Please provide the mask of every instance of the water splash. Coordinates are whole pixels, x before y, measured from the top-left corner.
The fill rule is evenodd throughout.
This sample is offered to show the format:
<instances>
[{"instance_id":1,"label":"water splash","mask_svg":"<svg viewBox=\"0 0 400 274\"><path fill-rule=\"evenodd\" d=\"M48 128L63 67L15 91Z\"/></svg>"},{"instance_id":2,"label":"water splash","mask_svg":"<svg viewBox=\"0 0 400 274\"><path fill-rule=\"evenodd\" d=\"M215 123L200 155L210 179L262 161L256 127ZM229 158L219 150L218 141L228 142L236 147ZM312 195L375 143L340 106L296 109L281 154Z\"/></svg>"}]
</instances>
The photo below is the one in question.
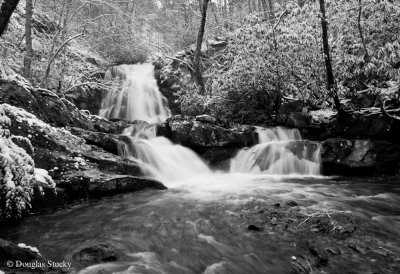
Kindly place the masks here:
<instances>
[{"instance_id":1,"label":"water splash","mask_svg":"<svg viewBox=\"0 0 400 274\"><path fill-rule=\"evenodd\" d=\"M142 161L142 169L145 174L156 178L164 182L178 181L190 178L195 175L210 174L210 170L203 160L191 150L180 145L173 144L171 141L164 137L155 137L155 125L136 125L124 130L125 141L119 144L119 154L125 157L133 157Z\"/></svg>"},{"instance_id":2,"label":"water splash","mask_svg":"<svg viewBox=\"0 0 400 274\"><path fill-rule=\"evenodd\" d=\"M239 152L235 158L231 160L230 171L233 172L262 174L274 174L289 175L293 174L306 175L320 175L320 144L315 142L303 141L300 132L296 129L287 129L280 127L275 128L257 128L257 132L259 136L259 144L250 148L244 149Z\"/></svg>"},{"instance_id":3,"label":"water splash","mask_svg":"<svg viewBox=\"0 0 400 274\"><path fill-rule=\"evenodd\" d=\"M166 98L162 95L158 89L157 83L154 77L154 66L150 64L138 64L136 65L121 65L113 69L113 75L121 80L122 80L122 89L110 91L104 99L102 105L100 112L100 116L110 119L113 118L118 118L128 120L139 120L146 121L150 123L160 122L164 121L172 115L168 107Z\"/></svg>"}]
</instances>

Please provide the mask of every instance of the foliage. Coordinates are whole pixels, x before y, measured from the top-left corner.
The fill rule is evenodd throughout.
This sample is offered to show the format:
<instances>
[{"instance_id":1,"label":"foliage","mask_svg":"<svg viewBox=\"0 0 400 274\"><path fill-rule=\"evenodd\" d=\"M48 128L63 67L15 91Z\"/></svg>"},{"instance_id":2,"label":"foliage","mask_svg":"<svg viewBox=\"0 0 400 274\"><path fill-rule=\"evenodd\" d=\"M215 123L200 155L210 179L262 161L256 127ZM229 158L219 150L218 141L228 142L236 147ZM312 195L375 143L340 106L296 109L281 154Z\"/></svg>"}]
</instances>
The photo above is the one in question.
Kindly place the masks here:
<instances>
[{"instance_id":1,"label":"foliage","mask_svg":"<svg viewBox=\"0 0 400 274\"><path fill-rule=\"evenodd\" d=\"M199 95L195 88L190 91L184 80L180 98L184 102L192 98L199 102L207 101L209 106L205 112L244 123L267 122L280 107L280 98L295 98L303 101L312 109L334 105L326 89L326 79L318 4L310 1L301 7L294 1L288 1L287 5L276 10L276 20L269 21L259 14L253 14L245 18L244 24L230 35L230 43L226 49L204 61L211 60L211 65L205 67L205 74L207 78L207 94ZM357 1L327 1L330 39L333 68L341 98L350 98L358 91L370 88L372 92L382 93L394 83L399 82L400 52L399 41L400 25L400 2L385 0L386 1L366 0L362 1L360 23L368 54L365 53L358 22L360 7ZM190 109L190 104L184 103L183 109L188 113L201 111L196 104Z\"/></svg>"},{"instance_id":2,"label":"foliage","mask_svg":"<svg viewBox=\"0 0 400 274\"><path fill-rule=\"evenodd\" d=\"M31 157L24 150L13 143L4 133L0 138L0 218L16 218L20 217L30 209L30 203L32 191L32 182L34 174L34 163ZM7 128L11 121L5 116L3 108L0 105L0 128Z\"/></svg>"}]
</instances>

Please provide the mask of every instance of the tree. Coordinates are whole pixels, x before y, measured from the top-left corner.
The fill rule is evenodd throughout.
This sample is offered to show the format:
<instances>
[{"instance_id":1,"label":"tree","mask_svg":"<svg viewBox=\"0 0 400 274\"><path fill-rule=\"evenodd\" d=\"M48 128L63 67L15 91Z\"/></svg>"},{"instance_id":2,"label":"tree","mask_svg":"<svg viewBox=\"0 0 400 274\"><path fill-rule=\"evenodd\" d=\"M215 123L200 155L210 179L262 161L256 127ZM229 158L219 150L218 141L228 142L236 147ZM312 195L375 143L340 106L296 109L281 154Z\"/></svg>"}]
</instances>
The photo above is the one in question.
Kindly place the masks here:
<instances>
[{"instance_id":1,"label":"tree","mask_svg":"<svg viewBox=\"0 0 400 274\"><path fill-rule=\"evenodd\" d=\"M324 56L326 69L327 79L327 90L332 94L334 101L335 107L340 114L342 111L339 98L337 93L337 89L334 78L331 59L330 54L330 49L328 37L328 24L326 16L325 0L319 0L320 10L321 14L320 15L322 29L323 49Z\"/></svg>"},{"instance_id":2,"label":"tree","mask_svg":"<svg viewBox=\"0 0 400 274\"><path fill-rule=\"evenodd\" d=\"M202 93L204 94L205 92L205 88L204 81L202 76L201 65L200 60L201 62L201 51L202 47L206 21L208 4L210 0L199 0L202 15L201 18L201 22L198 34L196 47L194 59L194 67L195 73L194 71L195 80L198 85L200 85Z\"/></svg>"},{"instance_id":3,"label":"tree","mask_svg":"<svg viewBox=\"0 0 400 274\"><path fill-rule=\"evenodd\" d=\"M3 0L0 7L0 37L3 34L7 26L12 14L17 6L19 2L19 0Z\"/></svg>"},{"instance_id":4,"label":"tree","mask_svg":"<svg viewBox=\"0 0 400 274\"><path fill-rule=\"evenodd\" d=\"M30 77L30 73L32 60L32 23L33 9L33 5L32 0L26 0L25 23L25 39L26 43L25 47L24 66L24 75L25 79Z\"/></svg>"}]
</instances>

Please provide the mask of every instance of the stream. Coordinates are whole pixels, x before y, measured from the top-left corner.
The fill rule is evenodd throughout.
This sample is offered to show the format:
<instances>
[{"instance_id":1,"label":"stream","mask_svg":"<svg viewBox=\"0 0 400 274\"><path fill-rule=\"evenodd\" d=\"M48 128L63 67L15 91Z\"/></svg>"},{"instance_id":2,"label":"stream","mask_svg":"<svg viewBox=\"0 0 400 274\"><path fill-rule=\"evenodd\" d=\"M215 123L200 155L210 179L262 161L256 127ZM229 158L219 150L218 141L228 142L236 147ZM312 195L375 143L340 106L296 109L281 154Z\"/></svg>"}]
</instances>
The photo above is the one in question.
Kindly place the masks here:
<instances>
[{"instance_id":1,"label":"stream","mask_svg":"<svg viewBox=\"0 0 400 274\"><path fill-rule=\"evenodd\" d=\"M336 210L348 210L362 222L358 232L361 236L354 237L354 242L367 243L370 248L386 247L399 255L400 251L400 186L393 182L377 178L303 178L233 174L219 174L208 178L203 176L191 182L182 182L163 192L149 191L120 195L73 206L67 209L26 219L18 227L10 229L1 228L0 237L38 247L44 257L57 261L73 261L72 254L84 247L108 242L123 252L122 261L99 264L88 268L80 273L295 273L290 264L291 257L298 254L294 245L298 240L295 234L287 233L283 234L278 231L250 231L246 228L255 221L246 217L246 208L249 203L268 205L289 200L296 201L301 208L310 208L314 209L331 207ZM396 271L383 271L371 258L344 246L341 251L347 256L331 257L325 273L346 273L350 269L356 273L396 273ZM74 262L73 267L75 271L86 267L84 263ZM366 269L375 268L375 272L367 272Z\"/></svg>"}]
</instances>

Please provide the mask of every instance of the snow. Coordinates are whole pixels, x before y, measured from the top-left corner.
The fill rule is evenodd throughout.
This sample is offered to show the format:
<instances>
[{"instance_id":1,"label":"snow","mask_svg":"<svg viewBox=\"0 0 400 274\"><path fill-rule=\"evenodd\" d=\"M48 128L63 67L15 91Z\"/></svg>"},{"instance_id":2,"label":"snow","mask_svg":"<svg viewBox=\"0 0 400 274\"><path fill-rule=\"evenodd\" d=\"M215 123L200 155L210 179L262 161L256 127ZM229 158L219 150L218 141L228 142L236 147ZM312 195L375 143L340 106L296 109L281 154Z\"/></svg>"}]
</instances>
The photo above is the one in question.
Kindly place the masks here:
<instances>
[{"instance_id":1,"label":"snow","mask_svg":"<svg viewBox=\"0 0 400 274\"><path fill-rule=\"evenodd\" d=\"M25 249L29 249L31 251L40 255L40 254L39 250L35 247L30 246L23 243L19 243L18 246L19 247Z\"/></svg>"}]
</instances>

